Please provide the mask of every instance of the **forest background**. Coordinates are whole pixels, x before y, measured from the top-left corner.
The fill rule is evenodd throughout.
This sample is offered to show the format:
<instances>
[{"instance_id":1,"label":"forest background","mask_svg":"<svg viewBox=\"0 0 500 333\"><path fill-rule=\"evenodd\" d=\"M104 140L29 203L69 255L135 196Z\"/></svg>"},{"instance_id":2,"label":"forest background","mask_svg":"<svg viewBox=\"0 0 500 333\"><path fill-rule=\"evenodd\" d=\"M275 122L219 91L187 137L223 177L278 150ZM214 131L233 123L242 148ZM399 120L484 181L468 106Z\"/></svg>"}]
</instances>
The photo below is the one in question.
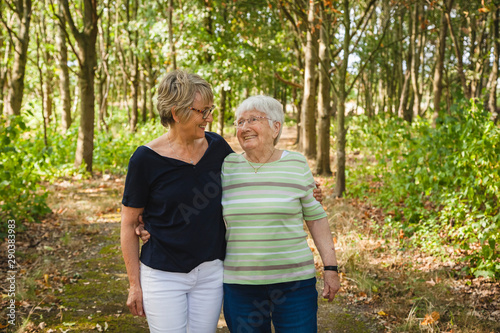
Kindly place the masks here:
<instances>
[{"instance_id":1,"label":"forest background","mask_svg":"<svg viewBox=\"0 0 500 333\"><path fill-rule=\"evenodd\" d=\"M210 130L228 136L234 135L233 110L249 95L264 94L275 97L286 106L286 125L297 129L297 148L313 161L315 175L325 177L329 196L360 199L382 209L385 215L377 233L400 243L402 248L415 248L430 254L460 261L463 275L497 280L500 276L500 199L500 137L497 84L500 53L500 0L463 1L459 0L266 1L170 0L0 0L0 237L9 243L9 220L15 220L18 233L50 214L47 186L59 180L124 176L129 158L138 145L164 133L155 108L156 85L166 72L180 67L199 74L214 86L216 108Z\"/></svg>"}]
</instances>

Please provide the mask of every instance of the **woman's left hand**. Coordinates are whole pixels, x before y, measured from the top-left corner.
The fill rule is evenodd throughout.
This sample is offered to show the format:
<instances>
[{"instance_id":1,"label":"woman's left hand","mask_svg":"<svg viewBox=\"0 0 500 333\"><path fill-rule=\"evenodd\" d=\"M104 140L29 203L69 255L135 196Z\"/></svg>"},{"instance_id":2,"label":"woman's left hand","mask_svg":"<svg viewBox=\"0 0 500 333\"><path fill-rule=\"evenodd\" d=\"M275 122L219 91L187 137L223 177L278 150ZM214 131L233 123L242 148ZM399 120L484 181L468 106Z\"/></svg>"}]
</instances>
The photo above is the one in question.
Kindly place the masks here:
<instances>
[{"instance_id":1,"label":"woman's left hand","mask_svg":"<svg viewBox=\"0 0 500 333\"><path fill-rule=\"evenodd\" d=\"M315 181L316 188L314 189L313 190L313 195L316 200L320 203L322 203L323 199L321 187L319 182Z\"/></svg>"},{"instance_id":2,"label":"woman's left hand","mask_svg":"<svg viewBox=\"0 0 500 333\"><path fill-rule=\"evenodd\" d=\"M336 294L339 290L340 288L340 282L338 273L334 271L325 271L324 274L324 287L322 296L324 299L328 299L328 302L332 302Z\"/></svg>"}]
</instances>

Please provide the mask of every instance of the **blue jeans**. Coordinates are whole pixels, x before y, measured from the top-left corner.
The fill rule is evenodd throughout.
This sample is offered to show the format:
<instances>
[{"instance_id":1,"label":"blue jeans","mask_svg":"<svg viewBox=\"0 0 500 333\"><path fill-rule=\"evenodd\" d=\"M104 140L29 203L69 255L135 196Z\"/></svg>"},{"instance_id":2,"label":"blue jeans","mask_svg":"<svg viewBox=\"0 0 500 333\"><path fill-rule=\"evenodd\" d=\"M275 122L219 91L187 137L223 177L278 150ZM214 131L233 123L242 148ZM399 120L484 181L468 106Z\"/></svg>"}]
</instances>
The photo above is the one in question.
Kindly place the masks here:
<instances>
[{"instance_id":1,"label":"blue jeans","mask_svg":"<svg viewBox=\"0 0 500 333\"><path fill-rule=\"evenodd\" d=\"M231 333L271 333L271 320L275 328L276 333L282 332L291 333L317 333L317 315L318 305L317 301L316 278L306 280L264 285L224 284L224 301L223 305L225 320Z\"/></svg>"}]
</instances>

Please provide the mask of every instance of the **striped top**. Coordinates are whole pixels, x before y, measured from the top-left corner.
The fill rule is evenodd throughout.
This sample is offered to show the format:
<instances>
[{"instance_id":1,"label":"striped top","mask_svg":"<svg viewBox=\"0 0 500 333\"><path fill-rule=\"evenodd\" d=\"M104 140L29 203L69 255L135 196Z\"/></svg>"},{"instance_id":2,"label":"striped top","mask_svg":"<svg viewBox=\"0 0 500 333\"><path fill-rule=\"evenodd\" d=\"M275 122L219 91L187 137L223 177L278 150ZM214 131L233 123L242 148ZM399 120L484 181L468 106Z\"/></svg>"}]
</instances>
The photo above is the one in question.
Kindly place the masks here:
<instances>
[{"instance_id":1,"label":"striped top","mask_svg":"<svg viewBox=\"0 0 500 333\"><path fill-rule=\"evenodd\" d=\"M303 220L316 220L327 216L325 211L312 195L315 186L313 177L304 156L296 152L284 151L280 160L264 164L256 173L243 156L233 153L226 157L222 169L222 179L223 193L222 197L223 215L227 225L226 237L227 243L226 257L224 263L224 283L261 285L302 280L315 277L315 268L312 253L307 243L307 236L303 226ZM252 163L255 168L262 164Z\"/></svg>"}]
</instances>

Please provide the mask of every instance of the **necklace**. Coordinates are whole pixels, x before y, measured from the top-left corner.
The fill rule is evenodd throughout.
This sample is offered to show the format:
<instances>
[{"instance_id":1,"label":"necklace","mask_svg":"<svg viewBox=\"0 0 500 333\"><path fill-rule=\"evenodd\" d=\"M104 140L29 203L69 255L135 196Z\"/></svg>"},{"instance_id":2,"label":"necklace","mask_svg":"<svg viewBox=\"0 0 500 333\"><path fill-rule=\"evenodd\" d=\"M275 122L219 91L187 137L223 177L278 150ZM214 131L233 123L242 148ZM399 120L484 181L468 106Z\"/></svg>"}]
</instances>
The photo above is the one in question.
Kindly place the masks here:
<instances>
[{"instance_id":1,"label":"necklace","mask_svg":"<svg viewBox=\"0 0 500 333\"><path fill-rule=\"evenodd\" d=\"M172 146L171 141L169 135L167 135L167 141L169 145L170 148L175 156L180 160L185 160L185 159L180 157L175 151ZM193 159L189 157L188 160L189 158L189 163L194 165L194 163Z\"/></svg>"},{"instance_id":2,"label":"necklace","mask_svg":"<svg viewBox=\"0 0 500 333\"><path fill-rule=\"evenodd\" d=\"M251 166L253 170L254 169L255 174L257 173L259 169L267 163L271 158L273 156L276 149L274 148L271 155L269 157L266 161L267 162L262 163L260 166L256 168L251 164L249 160L245 158L245 159L250 166Z\"/></svg>"}]
</instances>

